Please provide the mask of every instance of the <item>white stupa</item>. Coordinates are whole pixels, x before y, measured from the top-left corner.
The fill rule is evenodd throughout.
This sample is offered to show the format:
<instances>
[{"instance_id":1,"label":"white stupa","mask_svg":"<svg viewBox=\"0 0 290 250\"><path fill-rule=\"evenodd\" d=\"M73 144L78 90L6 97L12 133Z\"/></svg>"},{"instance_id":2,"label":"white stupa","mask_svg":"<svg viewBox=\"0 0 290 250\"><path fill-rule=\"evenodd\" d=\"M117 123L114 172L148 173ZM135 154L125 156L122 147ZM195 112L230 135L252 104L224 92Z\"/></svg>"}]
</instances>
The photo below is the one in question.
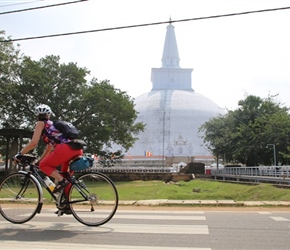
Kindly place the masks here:
<instances>
[{"instance_id":1,"label":"white stupa","mask_svg":"<svg viewBox=\"0 0 290 250\"><path fill-rule=\"evenodd\" d=\"M167 29L163 52L161 68L152 68L151 79L153 86L151 91L140 96L135 99L135 103L138 114L137 122L142 122L146 125L145 130L138 135L138 140L128 152L133 156L144 156L146 150L151 156L156 157L187 156L191 157L198 156L208 156L211 154L203 144L202 134L199 133L199 127L209 119L225 113L217 104L204 96L195 92L192 88L191 74L194 69L184 68L180 68L179 63L180 61L174 28L173 24L168 24Z\"/></svg>"}]
</instances>

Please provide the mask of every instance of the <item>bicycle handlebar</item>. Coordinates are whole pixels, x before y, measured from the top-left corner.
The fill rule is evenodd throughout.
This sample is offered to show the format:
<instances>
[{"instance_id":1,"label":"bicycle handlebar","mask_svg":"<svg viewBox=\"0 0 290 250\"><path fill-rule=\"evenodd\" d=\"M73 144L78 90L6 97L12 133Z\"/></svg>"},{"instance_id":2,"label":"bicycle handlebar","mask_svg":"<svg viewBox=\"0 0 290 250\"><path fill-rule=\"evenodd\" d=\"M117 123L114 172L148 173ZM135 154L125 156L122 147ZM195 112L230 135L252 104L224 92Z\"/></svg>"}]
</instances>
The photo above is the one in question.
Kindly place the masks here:
<instances>
[{"instance_id":1,"label":"bicycle handlebar","mask_svg":"<svg viewBox=\"0 0 290 250\"><path fill-rule=\"evenodd\" d=\"M18 164L21 166L27 166L33 164L33 163L37 158L37 156L36 155L28 154L24 154L20 160Z\"/></svg>"}]
</instances>

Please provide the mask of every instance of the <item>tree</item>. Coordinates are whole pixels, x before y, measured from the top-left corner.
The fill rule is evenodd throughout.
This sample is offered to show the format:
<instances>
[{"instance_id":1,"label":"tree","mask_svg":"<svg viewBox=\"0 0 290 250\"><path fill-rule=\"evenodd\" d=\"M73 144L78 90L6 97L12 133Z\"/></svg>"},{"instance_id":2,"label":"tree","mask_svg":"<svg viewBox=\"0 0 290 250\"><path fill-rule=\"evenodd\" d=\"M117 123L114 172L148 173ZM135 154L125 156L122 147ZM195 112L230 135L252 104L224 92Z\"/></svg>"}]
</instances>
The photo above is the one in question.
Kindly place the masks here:
<instances>
[{"instance_id":1,"label":"tree","mask_svg":"<svg viewBox=\"0 0 290 250\"><path fill-rule=\"evenodd\" d=\"M287 107L281 107L280 103L274 100L273 96L263 99L256 96L250 95L243 100L239 101L239 108L234 111L230 111L224 116L214 118L201 126L200 131L204 131L204 141L210 150L216 155L222 155L230 162L239 162L248 166L256 166L262 164L269 164L273 163L273 158L271 152L272 148L267 148L267 144L274 144L277 151L277 160L282 164L286 164L290 158L287 156L290 132L290 118Z\"/></svg>"},{"instance_id":2,"label":"tree","mask_svg":"<svg viewBox=\"0 0 290 250\"><path fill-rule=\"evenodd\" d=\"M6 107L10 105L12 96L8 96L5 94L14 91L13 87L15 82L19 82L19 77L20 63L22 59L22 55L20 54L19 45L15 48L12 42L3 42L6 40L4 36L5 32L0 30L0 88L0 94L1 102L0 109L2 125L3 127L3 122L5 123L8 116L6 111Z\"/></svg>"},{"instance_id":3,"label":"tree","mask_svg":"<svg viewBox=\"0 0 290 250\"><path fill-rule=\"evenodd\" d=\"M137 117L137 113L134 108L134 102L126 93L116 89L106 81L99 82L94 78L90 83L91 86L83 93L83 102L78 103L76 111L79 115L74 124L78 127L82 128L81 132L88 143L88 149L92 152L99 152L104 144L110 147L112 143L121 145L126 149L130 148L136 140L136 137L139 131L143 131L144 125L141 123L134 123Z\"/></svg>"},{"instance_id":4,"label":"tree","mask_svg":"<svg viewBox=\"0 0 290 250\"><path fill-rule=\"evenodd\" d=\"M95 78L89 81L85 80L89 73L89 69L78 67L76 63L60 63L60 57L52 55L42 58L38 61L34 61L30 57L26 56L19 58L12 44L6 44L6 50L1 50L3 57L11 57L9 63L13 66L12 71L13 79L8 79L9 71L7 65L7 77L2 77L0 82L1 92L1 98L8 101L0 103L1 117L1 128L12 128L33 129L35 122L35 116L33 112L35 106L41 103L49 105L53 111L52 119L60 119L72 122L81 132L81 137L85 139L88 144L87 151L93 153L97 153L102 149L103 145L111 146L111 143L115 143L126 149L132 146L136 139L136 135L145 128L142 123L134 123L137 116L133 100L126 93L114 88L108 80L99 81ZM4 60L0 58L0 65ZM0 41L0 46L4 46ZM13 61L17 61L14 66Z\"/></svg>"}]
</instances>

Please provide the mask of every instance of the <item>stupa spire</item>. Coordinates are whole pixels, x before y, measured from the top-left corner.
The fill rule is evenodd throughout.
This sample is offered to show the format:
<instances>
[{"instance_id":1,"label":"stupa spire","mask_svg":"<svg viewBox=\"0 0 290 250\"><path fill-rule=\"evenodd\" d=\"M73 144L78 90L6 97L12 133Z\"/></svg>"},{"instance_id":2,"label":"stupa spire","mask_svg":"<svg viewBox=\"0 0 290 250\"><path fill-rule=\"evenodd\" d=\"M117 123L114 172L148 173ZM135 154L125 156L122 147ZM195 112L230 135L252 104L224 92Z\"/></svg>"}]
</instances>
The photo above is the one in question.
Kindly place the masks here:
<instances>
[{"instance_id":1,"label":"stupa spire","mask_svg":"<svg viewBox=\"0 0 290 250\"><path fill-rule=\"evenodd\" d=\"M170 19L168 27L167 25L167 30L165 39L163 52L162 61L162 68L179 68L179 61L180 61L177 44L175 34L174 27L171 23L171 17Z\"/></svg>"},{"instance_id":2,"label":"stupa spire","mask_svg":"<svg viewBox=\"0 0 290 250\"><path fill-rule=\"evenodd\" d=\"M187 90L193 91L191 85L191 77L192 69L188 69L180 68L179 63L180 62L177 44L175 36L174 27L171 23L171 19L167 28L166 36L163 51L162 64L162 68L152 68L151 73L151 80L153 85L152 90L160 90L164 89L173 90L184 90L189 91Z\"/></svg>"}]
</instances>

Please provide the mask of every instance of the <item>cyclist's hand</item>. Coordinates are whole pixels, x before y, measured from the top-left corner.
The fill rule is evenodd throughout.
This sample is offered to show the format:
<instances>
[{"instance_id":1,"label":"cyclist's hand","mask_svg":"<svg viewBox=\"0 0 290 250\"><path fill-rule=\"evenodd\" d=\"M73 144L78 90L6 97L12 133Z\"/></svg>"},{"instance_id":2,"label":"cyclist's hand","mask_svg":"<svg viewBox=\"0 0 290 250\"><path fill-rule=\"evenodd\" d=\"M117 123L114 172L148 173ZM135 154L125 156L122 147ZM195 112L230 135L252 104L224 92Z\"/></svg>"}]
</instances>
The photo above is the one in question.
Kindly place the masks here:
<instances>
[{"instance_id":1,"label":"cyclist's hand","mask_svg":"<svg viewBox=\"0 0 290 250\"><path fill-rule=\"evenodd\" d=\"M16 154L13 158L14 162L19 162L23 156L21 153Z\"/></svg>"}]
</instances>

